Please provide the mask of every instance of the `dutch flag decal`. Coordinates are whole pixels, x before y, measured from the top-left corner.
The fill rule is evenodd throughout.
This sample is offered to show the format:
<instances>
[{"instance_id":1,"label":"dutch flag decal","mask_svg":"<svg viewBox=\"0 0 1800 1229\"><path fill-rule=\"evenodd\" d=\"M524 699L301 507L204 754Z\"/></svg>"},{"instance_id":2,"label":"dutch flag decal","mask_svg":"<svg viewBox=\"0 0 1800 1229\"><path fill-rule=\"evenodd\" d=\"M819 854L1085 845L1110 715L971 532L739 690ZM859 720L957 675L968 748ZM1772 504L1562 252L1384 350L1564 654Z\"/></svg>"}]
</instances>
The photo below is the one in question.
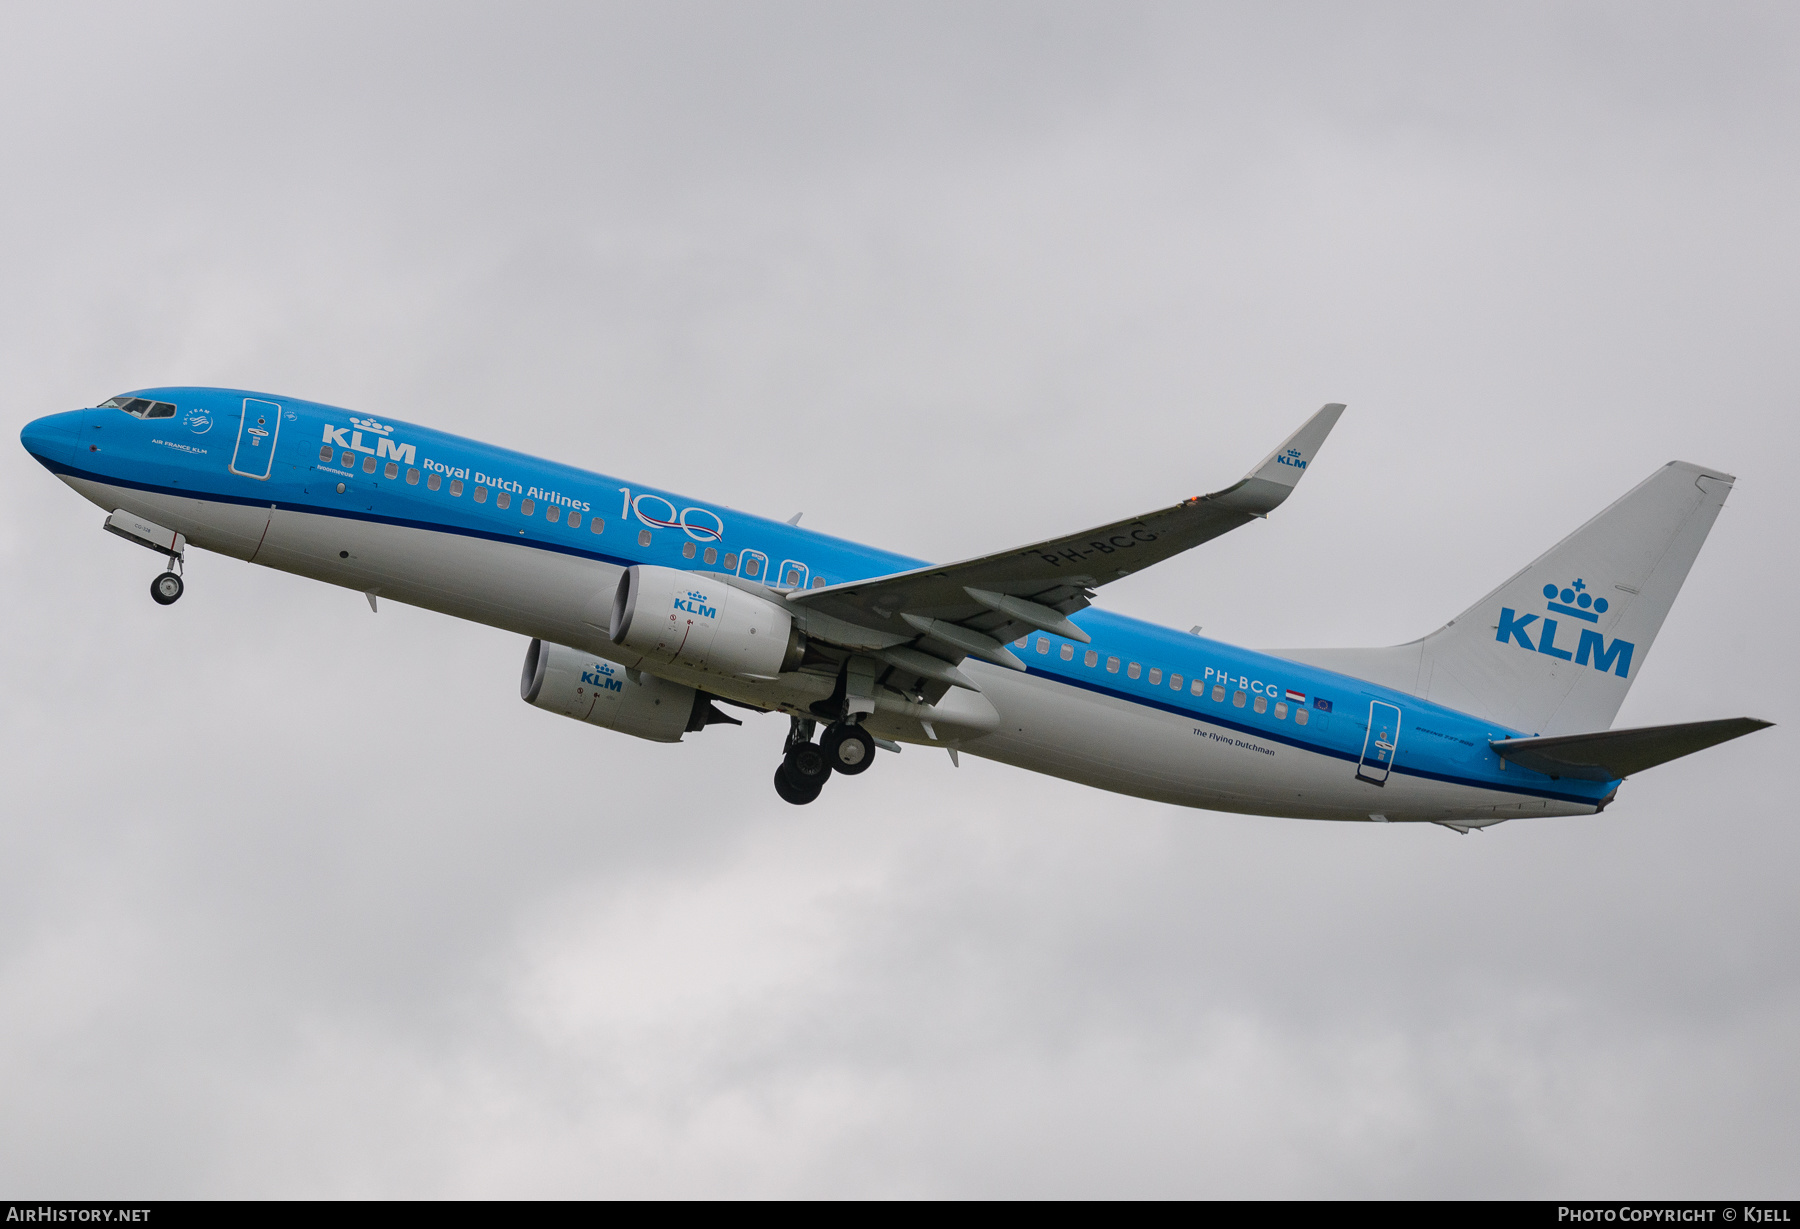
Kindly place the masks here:
<instances>
[{"instance_id":1,"label":"dutch flag decal","mask_svg":"<svg viewBox=\"0 0 1800 1229\"><path fill-rule=\"evenodd\" d=\"M1287 700L1292 703L1303 705L1306 703L1306 697L1304 693L1291 689L1287 689L1285 693Z\"/></svg>"}]
</instances>

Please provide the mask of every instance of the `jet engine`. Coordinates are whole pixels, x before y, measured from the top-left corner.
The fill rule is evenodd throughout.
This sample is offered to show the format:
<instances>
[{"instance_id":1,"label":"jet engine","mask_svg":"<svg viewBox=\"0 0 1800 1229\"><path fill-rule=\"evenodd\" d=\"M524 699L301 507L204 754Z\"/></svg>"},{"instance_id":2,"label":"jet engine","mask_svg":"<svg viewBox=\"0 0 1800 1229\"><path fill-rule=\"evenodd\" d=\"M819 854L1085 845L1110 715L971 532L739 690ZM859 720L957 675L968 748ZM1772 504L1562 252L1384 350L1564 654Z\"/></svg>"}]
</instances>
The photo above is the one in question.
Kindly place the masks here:
<instances>
[{"instance_id":1,"label":"jet engine","mask_svg":"<svg viewBox=\"0 0 1800 1229\"><path fill-rule=\"evenodd\" d=\"M742 724L715 709L708 694L637 671L629 673L621 666L567 647L533 639L527 651L521 681L521 698L534 706L591 724L659 742L680 742L684 734L717 723Z\"/></svg>"},{"instance_id":2,"label":"jet engine","mask_svg":"<svg viewBox=\"0 0 1800 1229\"><path fill-rule=\"evenodd\" d=\"M784 604L733 587L717 577L650 565L636 565L623 572L614 597L610 627L611 640L622 647L654 659L721 674L769 678L797 667L805 651L805 641Z\"/></svg>"}]
</instances>

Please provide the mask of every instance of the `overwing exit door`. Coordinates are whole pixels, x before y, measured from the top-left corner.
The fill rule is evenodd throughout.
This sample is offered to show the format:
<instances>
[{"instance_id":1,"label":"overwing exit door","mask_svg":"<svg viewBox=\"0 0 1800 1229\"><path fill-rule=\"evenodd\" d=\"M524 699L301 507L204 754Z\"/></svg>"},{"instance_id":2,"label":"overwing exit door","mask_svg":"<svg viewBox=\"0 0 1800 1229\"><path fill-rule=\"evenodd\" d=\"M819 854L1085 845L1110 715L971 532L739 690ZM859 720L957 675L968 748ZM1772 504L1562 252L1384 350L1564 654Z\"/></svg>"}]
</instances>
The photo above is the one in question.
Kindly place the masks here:
<instances>
[{"instance_id":1,"label":"overwing exit door","mask_svg":"<svg viewBox=\"0 0 1800 1229\"><path fill-rule=\"evenodd\" d=\"M267 479L270 475L282 410L281 405L257 399L245 398L234 455L229 468L233 473L257 479Z\"/></svg>"},{"instance_id":2,"label":"overwing exit door","mask_svg":"<svg viewBox=\"0 0 1800 1229\"><path fill-rule=\"evenodd\" d=\"M1401 724L1401 711L1396 705L1372 700L1364 746L1357 770L1357 778L1378 785L1384 785L1391 771L1397 748Z\"/></svg>"}]
</instances>

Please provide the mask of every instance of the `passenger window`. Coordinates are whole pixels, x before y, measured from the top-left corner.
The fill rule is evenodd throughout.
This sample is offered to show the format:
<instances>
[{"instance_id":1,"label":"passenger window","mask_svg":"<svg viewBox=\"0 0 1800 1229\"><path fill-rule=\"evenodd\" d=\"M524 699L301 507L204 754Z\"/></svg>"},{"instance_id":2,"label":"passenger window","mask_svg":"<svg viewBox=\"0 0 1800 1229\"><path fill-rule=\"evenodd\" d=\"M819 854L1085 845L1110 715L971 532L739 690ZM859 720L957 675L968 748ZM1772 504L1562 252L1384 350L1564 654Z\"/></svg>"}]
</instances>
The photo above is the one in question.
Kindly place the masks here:
<instances>
[{"instance_id":1,"label":"passenger window","mask_svg":"<svg viewBox=\"0 0 1800 1229\"><path fill-rule=\"evenodd\" d=\"M546 507L546 519L552 523L557 523L561 518L561 514L562 510L560 505L551 504Z\"/></svg>"},{"instance_id":2,"label":"passenger window","mask_svg":"<svg viewBox=\"0 0 1800 1229\"><path fill-rule=\"evenodd\" d=\"M1127 674L1129 678L1136 679L1140 677L1141 673L1141 667L1139 663L1133 662L1127 666Z\"/></svg>"},{"instance_id":3,"label":"passenger window","mask_svg":"<svg viewBox=\"0 0 1800 1229\"><path fill-rule=\"evenodd\" d=\"M726 571L734 571L738 564L738 558L735 552L727 552L723 558L722 565Z\"/></svg>"},{"instance_id":4,"label":"passenger window","mask_svg":"<svg viewBox=\"0 0 1800 1229\"><path fill-rule=\"evenodd\" d=\"M1277 720L1285 720L1287 715L1288 710L1287 705L1283 702L1277 702L1274 707L1274 715Z\"/></svg>"},{"instance_id":5,"label":"passenger window","mask_svg":"<svg viewBox=\"0 0 1800 1229\"><path fill-rule=\"evenodd\" d=\"M570 528L579 528L582 522L582 516L580 512L571 509L568 514L568 524Z\"/></svg>"},{"instance_id":6,"label":"passenger window","mask_svg":"<svg viewBox=\"0 0 1800 1229\"><path fill-rule=\"evenodd\" d=\"M1073 645L1064 643L1061 647L1060 652L1061 659L1065 661L1069 661L1073 659L1074 653Z\"/></svg>"},{"instance_id":7,"label":"passenger window","mask_svg":"<svg viewBox=\"0 0 1800 1229\"><path fill-rule=\"evenodd\" d=\"M521 511L523 516L530 517L534 515L535 511L535 504L532 499L526 498L521 501Z\"/></svg>"},{"instance_id":8,"label":"passenger window","mask_svg":"<svg viewBox=\"0 0 1800 1229\"><path fill-rule=\"evenodd\" d=\"M365 457L362 466L364 472L369 473L374 473L377 467L377 460L373 457Z\"/></svg>"},{"instance_id":9,"label":"passenger window","mask_svg":"<svg viewBox=\"0 0 1800 1229\"><path fill-rule=\"evenodd\" d=\"M1247 694L1245 691L1240 689L1233 692L1232 701L1234 707L1242 708L1246 706Z\"/></svg>"},{"instance_id":10,"label":"passenger window","mask_svg":"<svg viewBox=\"0 0 1800 1229\"><path fill-rule=\"evenodd\" d=\"M1160 668L1151 668L1149 672L1149 676L1148 680L1151 685L1160 685L1162 680L1162 673Z\"/></svg>"},{"instance_id":11,"label":"passenger window","mask_svg":"<svg viewBox=\"0 0 1800 1229\"><path fill-rule=\"evenodd\" d=\"M408 485L418 485L420 478L420 473L417 469L409 468L406 473L406 481Z\"/></svg>"},{"instance_id":12,"label":"passenger window","mask_svg":"<svg viewBox=\"0 0 1800 1229\"><path fill-rule=\"evenodd\" d=\"M1047 655L1051 644L1047 638L1040 637L1036 643L1036 651L1041 655Z\"/></svg>"},{"instance_id":13,"label":"passenger window","mask_svg":"<svg viewBox=\"0 0 1800 1229\"><path fill-rule=\"evenodd\" d=\"M351 452L347 451L342 454L340 459L340 463L344 468L352 469L355 467L356 461L355 455Z\"/></svg>"},{"instance_id":14,"label":"passenger window","mask_svg":"<svg viewBox=\"0 0 1800 1229\"><path fill-rule=\"evenodd\" d=\"M756 577L761 571L762 562L759 558L752 557L745 562L745 574L750 577Z\"/></svg>"},{"instance_id":15,"label":"passenger window","mask_svg":"<svg viewBox=\"0 0 1800 1229\"><path fill-rule=\"evenodd\" d=\"M590 519L590 531L595 534L600 534L604 531L605 522L603 518L597 516Z\"/></svg>"},{"instance_id":16,"label":"passenger window","mask_svg":"<svg viewBox=\"0 0 1800 1229\"><path fill-rule=\"evenodd\" d=\"M390 461L385 464L384 475L387 479L393 479L397 478L399 472L397 463Z\"/></svg>"},{"instance_id":17,"label":"passenger window","mask_svg":"<svg viewBox=\"0 0 1800 1229\"><path fill-rule=\"evenodd\" d=\"M1191 684L1191 692L1196 696L1204 694L1204 685L1202 679L1194 678Z\"/></svg>"},{"instance_id":18,"label":"passenger window","mask_svg":"<svg viewBox=\"0 0 1800 1229\"><path fill-rule=\"evenodd\" d=\"M1120 659L1116 657L1108 657L1106 667L1107 671L1115 674L1119 672L1120 663Z\"/></svg>"},{"instance_id":19,"label":"passenger window","mask_svg":"<svg viewBox=\"0 0 1800 1229\"><path fill-rule=\"evenodd\" d=\"M697 549L695 544L691 541L683 544L682 553L684 558L691 559L695 557Z\"/></svg>"},{"instance_id":20,"label":"passenger window","mask_svg":"<svg viewBox=\"0 0 1800 1229\"><path fill-rule=\"evenodd\" d=\"M325 445L320 448L319 457L320 462L327 462L331 461L334 455L334 448L330 445Z\"/></svg>"},{"instance_id":21,"label":"passenger window","mask_svg":"<svg viewBox=\"0 0 1800 1229\"><path fill-rule=\"evenodd\" d=\"M638 543L640 547L647 547L651 544L652 538L651 532L647 529L640 531L638 535Z\"/></svg>"},{"instance_id":22,"label":"passenger window","mask_svg":"<svg viewBox=\"0 0 1800 1229\"><path fill-rule=\"evenodd\" d=\"M1014 642L1014 647L1019 648L1024 648L1028 646L1029 636L1025 636L1020 638Z\"/></svg>"},{"instance_id":23,"label":"passenger window","mask_svg":"<svg viewBox=\"0 0 1800 1229\"><path fill-rule=\"evenodd\" d=\"M1089 650L1084 653L1084 665L1091 668L1097 664L1098 660L1098 656L1097 651Z\"/></svg>"},{"instance_id":24,"label":"passenger window","mask_svg":"<svg viewBox=\"0 0 1800 1229\"><path fill-rule=\"evenodd\" d=\"M428 489L435 492L440 489L442 482L441 474L433 473L427 477L427 483Z\"/></svg>"},{"instance_id":25,"label":"passenger window","mask_svg":"<svg viewBox=\"0 0 1800 1229\"><path fill-rule=\"evenodd\" d=\"M1266 696L1259 695L1254 699L1253 708L1256 713L1261 714L1266 712L1268 707L1268 702Z\"/></svg>"},{"instance_id":26,"label":"passenger window","mask_svg":"<svg viewBox=\"0 0 1800 1229\"><path fill-rule=\"evenodd\" d=\"M1211 699L1215 702L1222 703L1225 699L1225 690L1223 685L1215 685L1212 690Z\"/></svg>"},{"instance_id":27,"label":"passenger window","mask_svg":"<svg viewBox=\"0 0 1800 1229\"><path fill-rule=\"evenodd\" d=\"M502 491L496 492L496 504L498 509L507 509L510 505L510 492Z\"/></svg>"},{"instance_id":28,"label":"passenger window","mask_svg":"<svg viewBox=\"0 0 1800 1229\"><path fill-rule=\"evenodd\" d=\"M449 488L451 497L460 497L463 493L463 482L459 479L452 479Z\"/></svg>"},{"instance_id":29,"label":"passenger window","mask_svg":"<svg viewBox=\"0 0 1800 1229\"><path fill-rule=\"evenodd\" d=\"M1296 724L1304 726L1308 724L1309 716L1309 711L1302 707L1295 709L1294 717Z\"/></svg>"},{"instance_id":30,"label":"passenger window","mask_svg":"<svg viewBox=\"0 0 1800 1229\"><path fill-rule=\"evenodd\" d=\"M824 578L815 576L811 582L811 587L815 589L821 588L825 586L825 582Z\"/></svg>"},{"instance_id":31,"label":"passenger window","mask_svg":"<svg viewBox=\"0 0 1800 1229\"><path fill-rule=\"evenodd\" d=\"M1170 676L1170 685L1173 690L1180 691L1183 685L1183 677L1179 674L1174 674Z\"/></svg>"},{"instance_id":32,"label":"passenger window","mask_svg":"<svg viewBox=\"0 0 1800 1229\"><path fill-rule=\"evenodd\" d=\"M715 564L718 558L718 552L716 548L708 546L704 551L702 557L704 563L709 566Z\"/></svg>"},{"instance_id":33,"label":"passenger window","mask_svg":"<svg viewBox=\"0 0 1800 1229\"><path fill-rule=\"evenodd\" d=\"M783 583L788 586L794 586L798 584L800 575L799 571L795 569L789 569L785 574Z\"/></svg>"},{"instance_id":34,"label":"passenger window","mask_svg":"<svg viewBox=\"0 0 1800 1229\"><path fill-rule=\"evenodd\" d=\"M473 498L476 503L485 503L488 496L488 490L485 486L477 485L474 490Z\"/></svg>"}]
</instances>

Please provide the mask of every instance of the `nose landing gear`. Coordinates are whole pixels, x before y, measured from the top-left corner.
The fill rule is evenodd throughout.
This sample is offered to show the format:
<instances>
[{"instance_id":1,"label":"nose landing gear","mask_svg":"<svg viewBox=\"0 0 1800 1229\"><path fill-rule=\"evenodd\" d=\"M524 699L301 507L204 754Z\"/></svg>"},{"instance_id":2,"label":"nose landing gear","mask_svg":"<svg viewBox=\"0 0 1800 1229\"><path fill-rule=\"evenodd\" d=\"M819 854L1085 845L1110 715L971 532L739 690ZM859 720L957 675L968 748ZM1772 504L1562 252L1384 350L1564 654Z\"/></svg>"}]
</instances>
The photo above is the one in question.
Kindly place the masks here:
<instances>
[{"instance_id":1,"label":"nose landing gear","mask_svg":"<svg viewBox=\"0 0 1800 1229\"><path fill-rule=\"evenodd\" d=\"M150 590L153 601L165 606L172 604L180 598L185 590L182 578L173 571L159 574L151 583Z\"/></svg>"}]
</instances>

